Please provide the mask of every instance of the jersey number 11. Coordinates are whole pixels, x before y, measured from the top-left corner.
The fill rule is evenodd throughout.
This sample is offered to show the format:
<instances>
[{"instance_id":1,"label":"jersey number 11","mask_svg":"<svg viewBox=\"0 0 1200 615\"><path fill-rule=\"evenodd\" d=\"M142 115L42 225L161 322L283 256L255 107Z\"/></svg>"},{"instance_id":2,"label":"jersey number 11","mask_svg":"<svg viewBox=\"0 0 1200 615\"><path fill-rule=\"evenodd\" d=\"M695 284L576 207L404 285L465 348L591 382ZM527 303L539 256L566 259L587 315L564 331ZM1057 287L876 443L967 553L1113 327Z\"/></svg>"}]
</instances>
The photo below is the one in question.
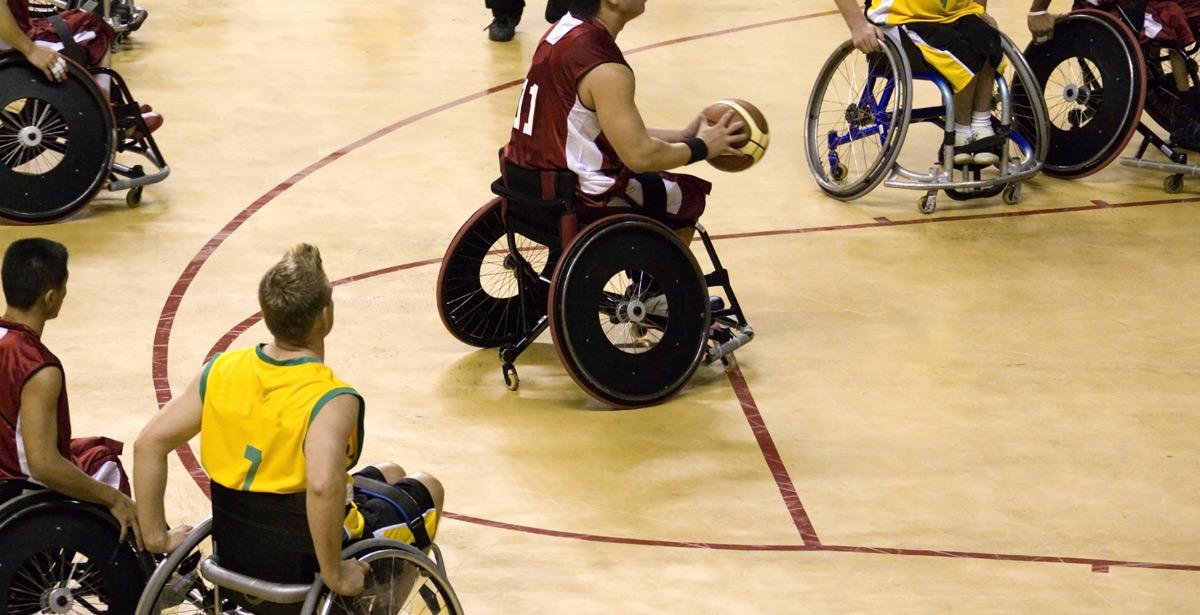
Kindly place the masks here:
<instances>
[{"instance_id":1,"label":"jersey number 11","mask_svg":"<svg viewBox=\"0 0 1200 615\"><path fill-rule=\"evenodd\" d=\"M514 130L520 130L526 135L532 136L534 116L536 111L537 101L537 96L539 88L537 84L531 84L526 80L523 85L516 115L513 125ZM528 115L522 128L521 117L524 108L525 98L527 91L530 100Z\"/></svg>"}]
</instances>

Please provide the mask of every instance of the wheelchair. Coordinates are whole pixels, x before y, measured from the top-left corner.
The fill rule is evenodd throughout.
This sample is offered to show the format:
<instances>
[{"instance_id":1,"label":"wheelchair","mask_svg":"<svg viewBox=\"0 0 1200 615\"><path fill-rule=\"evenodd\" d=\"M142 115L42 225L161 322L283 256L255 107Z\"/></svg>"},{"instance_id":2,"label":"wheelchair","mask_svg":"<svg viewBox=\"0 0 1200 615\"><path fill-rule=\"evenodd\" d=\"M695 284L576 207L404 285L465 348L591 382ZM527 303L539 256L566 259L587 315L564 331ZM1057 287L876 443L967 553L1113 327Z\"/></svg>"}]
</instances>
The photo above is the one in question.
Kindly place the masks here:
<instances>
[{"instance_id":1,"label":"wheelchair","mask_svg":"<svg viewBox=\"0 0 1200 615\"><path fill-rule=\"evenodd\" d=\"M1167 194L1181 192L1184 176L1200 176L1200 166L1189 163L1186 151L1160 136L1142 120L1143 109L1160 126L1169 127L1177 107L1188 97L1200 102L1200 78L1193 57L1200 44L1182 48L1150 42L1141 43L1135 32L1141 29L1143 14L1135 15L1116 5L1111 12L1093 9L1074 10L1058 22L1050 42L1028 45L1024 54L1043 91L1051 116L1050 146L1044 170L1047 175L1068 179L1083 177L1099 171L1118 158L1136 133L1142 138L1134 156L1120 158L1120 165L1167 172L1162 185ZM1162 154L1167 160L1151 160L1146 157L1152 149Z\"/></svg>"},{"instance_id":2,"label":"wheelchair","mask_svg":"<svg viewBox=\"0 0 1200 615\"><path fill-rule=\"evenodd\" d=\"M641 213L621 213L604 217L580 227L574 172L535 172L503 162L503 176L491 185L497 197L480 208L464 224L448 246L437 278L437 304L443 324L454 337L471 346L499 349L503 379L511 391L520 387L514 361L549 327L560 360L573 380L588 394L614 407L637 407L659 403L683 388L701 363L727 362L730 354L751 341L753 334L705 228L695 225L714 270L703 275L696 258L669 227ZM721 287L725 298L708 296L711 287Z\"/></svg>"},{"instance_id":3,"label":"wheelchair","mask_svg":"<svg viewBox=\"0 0 1200 615\"><path fill-rule=\"evenodd\" d=\"M953 88L938 74L928 67L915 48L893 28L886 28L881 51L863 54L849 40L839 46L820 71L807 106L806 157L810 171L825 194L847 202L861 197L879 185L925 191L918 203L920 211L927 214L936 210L939 190L956 201L1001 195L1004 202L1012 205L1020 200L1022 182L1038 173L1045 157L1048 131L1047 115L1041 91L1021 54L1009 39L1001 33L1002 47L1008 70L996 76L996 110L992 121L996 136L955 149L953 115ZM928 173L912 170L897 162L911 123L930 122L942 130L941 144ZM953 165L953 154L998 150L1000 158L996 174L977 164ZM941 105L913 109L913 80L931 82L940 93Z\"/></svg>"},{"instance_id":4,"label":"wheelchair","mask_svg":"<svg viewBox=\"0 0 1200 615\"><path fill-rule=\"evenodd\" d=\"M130 208L140 204L144 187L165 180L171 170L141 117L141 112L126 83L115 70L105 67L87 68L66 58L68 78L62 83L51 83L19 54L0 52L0 217L17 223L43 223L65 218L85 206L103 187L111 192L127 190L125 201ZM148 170L140 164L130 166L116 160L116 154L138 155L153 166ZM95 81L98 76L112 84L107 98Z\"/></svg>"},{"instance_id":5,"label":"wheelchair","mask_svg":"<svg viewBox=\"0 0 1200 615\"><path fill-rule=\"evenodd\" d=\"M110 0L106 3L100 0L30 0L30 16L45 18L64 10L77 9L98 12L113 29L116 35L109 49L114 53L119 52L132 33L140 29L150 14L147 10L137 7L132 0Z\"/></svg>"},{"instance_id":6,"label":"wheelchair","mask_svg":"<svg viewBox=\"0 0 1200 615\"><path fill-rule=\"evenodd\" d=\"M369 539L355 542L342 551L342 559L356 558L369 565L364 594L352 598L340 596L327 590L318 575L310 584L285 584L268 582L222 567L218 552L205 556L205 542L212 535L212 518L195 527L183 543L160 563L147 582L136 609L136 615L197 613L235 615L259 612L260 607L267 610L325 615L337 613L458 615L464 612L448 580L440 551L435 544L430 547L432 558L407 543L384 539Z\"/></svg>"},{"instance_id":7,"label":"wheelchair","mask_svg":"<svg viewBox=\"0 0 1200 615\"><path fill-rule=\"evenodd\" d=\"M152 559L128 542L119 542L119 527L108 511L99 506L73 500L55 492L24 483L8 482L0 486L0 492L13 491L11 499L0 493L0 613L7 615L31 615L35 613L132 613L154 566Z\"/></svg>"}]
</instances>

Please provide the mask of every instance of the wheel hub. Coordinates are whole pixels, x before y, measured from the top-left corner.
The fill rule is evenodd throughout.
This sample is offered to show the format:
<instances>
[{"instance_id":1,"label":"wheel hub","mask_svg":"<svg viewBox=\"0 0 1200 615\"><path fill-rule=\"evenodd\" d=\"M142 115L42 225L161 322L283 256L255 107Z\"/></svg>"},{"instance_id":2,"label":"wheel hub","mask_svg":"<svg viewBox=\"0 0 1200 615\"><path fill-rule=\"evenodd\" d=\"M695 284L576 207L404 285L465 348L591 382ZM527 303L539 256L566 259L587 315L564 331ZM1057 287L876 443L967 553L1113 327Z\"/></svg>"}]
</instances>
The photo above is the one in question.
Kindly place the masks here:
<instances>
[{"instance_id":1,"label":"wheel hub","mask_svg":"<svg viewBox=\"0 0 1200 615\"><path fill-rule=\"evenodd\" d=\"M1085 103L1088 99L1090 95L1090 89L1086 86L1074 84L1068 84L1063 91L1063 97L1066 101L1079 104Z\"/></svg>"},{"instance_id":2,"label":"wheel hub","mask_svg":"<svg viewBox=\"0 0 1200 615\"><path fill-rule=\"evenodd\" d=\"M42 607L43 611L56 614L63 614L70 613L73 609L75 602L71 589L64 587L57 587L44 593L42 597Z\"/></svg>"},{"instance_id":3,"label":"wheel hub","mask_svg":"<svg viewBox=\"0 0 1200 615\"><path fill-rule=\"evenodd\" d=\"M23 128L17 133L18 143L27 148L34 148L40 146L43 139L43 132L36 126L28 126Z\"/></svg>"},{"instance_id":4,"label":"wheel hub","mask_svg":"<svg viewBox=\"0 0 1200 615\"><path fill-rule=\"evenodd\" d=\"M846 121L852 125L857 125L868 124L872 122L872 115L869 110L856 104L852 104L847 107L845 114Z\"/></svg>"},{"instance_id":5,"label":"wheel hub","mask_svg":"<svg viewBox=\"0 0 1200 615\"><path fill-rule=\"evenodd\" d=\"M618 322L639 324L643 322L647 315L647 310L644 302L638 299L632 299L617 306L616 314Z\"/></svg>"}]
</instances>

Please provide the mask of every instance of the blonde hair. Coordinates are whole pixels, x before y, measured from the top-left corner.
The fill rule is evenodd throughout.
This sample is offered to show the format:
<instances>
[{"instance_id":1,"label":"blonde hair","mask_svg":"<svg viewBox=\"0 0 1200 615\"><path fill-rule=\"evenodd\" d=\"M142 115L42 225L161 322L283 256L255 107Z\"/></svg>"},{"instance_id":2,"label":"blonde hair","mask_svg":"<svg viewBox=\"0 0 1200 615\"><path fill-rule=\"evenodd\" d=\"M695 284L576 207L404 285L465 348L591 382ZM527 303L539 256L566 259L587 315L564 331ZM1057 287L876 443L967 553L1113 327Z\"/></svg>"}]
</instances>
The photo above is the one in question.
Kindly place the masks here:
<instances>
[{"instance_id":1,"label":"blonde hair","mask_svg":"<svg viewBox=\"0 0 1200 615\"><path fill-rule=\"evenodd\" d=\"M312 245L301 243L290 249L261 279L258 291L258 299L266 326L277 339L294 344L301 344L305 342L315 322L325 307L331 304L332 287L323 269L319 250Z\"/></svg>"}]
</instances>

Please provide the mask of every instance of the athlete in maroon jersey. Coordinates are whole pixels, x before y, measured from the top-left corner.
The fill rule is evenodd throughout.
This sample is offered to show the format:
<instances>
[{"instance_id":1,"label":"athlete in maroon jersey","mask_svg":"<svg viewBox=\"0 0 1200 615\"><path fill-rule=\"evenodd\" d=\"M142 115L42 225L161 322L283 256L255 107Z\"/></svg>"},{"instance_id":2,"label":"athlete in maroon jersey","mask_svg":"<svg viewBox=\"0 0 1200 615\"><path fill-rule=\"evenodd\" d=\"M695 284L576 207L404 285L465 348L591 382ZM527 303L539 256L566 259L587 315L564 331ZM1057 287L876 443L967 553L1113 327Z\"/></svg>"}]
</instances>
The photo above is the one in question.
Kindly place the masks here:
<instances>
[{"instance_id":1,"label":"athlete in maroon jersey","mask_svg":"<svg viewBox=\"0 0 1200 615\"><path fill-rule=\"evenodd\" d=\"M741 122L732 122L732 111L712 125L698 117L682 130L647 129L634 102L634 75L614 40L626 23L644 12L645 0L574 0L570 11L548 31L534 54L532 66L522 87L516 118L504 155L508 162L526 169L541 171L572 171L578 176L578 200L594 208L591 217L580 211L583 221L611 212L613 207L634 206L676 228L692 227L703 211L711 185L698 177L661 172L693 162L734 152L730 146L745 129Z\"/></svg>"},{"instance_id":2,"label":"athlete in maroon jersey","mask_svg":"<svg viewBox=\"0 0 1200 615\"><path fill-rule=\"evenodd\" d=\"M106 506L122 526L121 541L128 529L132 529L140 549L141 543L133 502L128 495L128 480L119 462L121 443L103 438L72 439L64 372L60 361L40 340L46 321L57 317L66 295L67 253L65 246L45 239L32 238L14 241L5 252L0 274L7 306L0 324L0 499L14 495L22 482L36 482L70 497Z\"/></svg>"}]
</instances>

